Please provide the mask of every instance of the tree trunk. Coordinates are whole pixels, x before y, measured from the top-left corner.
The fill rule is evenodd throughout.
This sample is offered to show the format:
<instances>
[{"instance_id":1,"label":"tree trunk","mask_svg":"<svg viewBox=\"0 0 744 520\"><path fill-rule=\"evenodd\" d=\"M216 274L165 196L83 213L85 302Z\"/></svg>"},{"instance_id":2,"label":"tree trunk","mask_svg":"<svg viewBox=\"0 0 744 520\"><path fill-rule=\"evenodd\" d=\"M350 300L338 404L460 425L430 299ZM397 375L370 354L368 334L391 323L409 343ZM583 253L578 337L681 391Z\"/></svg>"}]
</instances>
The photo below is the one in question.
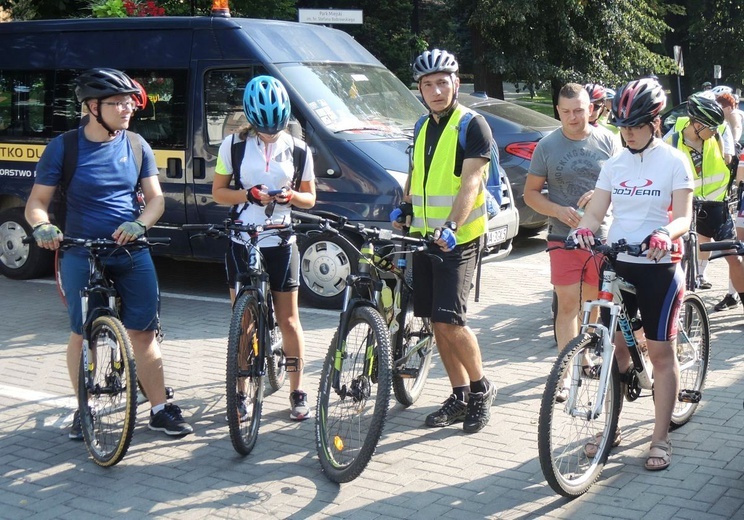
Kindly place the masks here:
<instances>
[{"instance_id":1,"label":"tree trunk","mask_svg":"<svg viewBox=\"0 0 744 520\"><path fill-rule=\"evenodd\" d=\"M484 47L484 43L479 31L471 27L470 32L472 41L474 60L474 90L477 92L484 92L489 96L501 99L504 99L503 82L503 78L502 74L491 71L488 66L484 57L487 51Z\"/></svg>"}]
</instances>

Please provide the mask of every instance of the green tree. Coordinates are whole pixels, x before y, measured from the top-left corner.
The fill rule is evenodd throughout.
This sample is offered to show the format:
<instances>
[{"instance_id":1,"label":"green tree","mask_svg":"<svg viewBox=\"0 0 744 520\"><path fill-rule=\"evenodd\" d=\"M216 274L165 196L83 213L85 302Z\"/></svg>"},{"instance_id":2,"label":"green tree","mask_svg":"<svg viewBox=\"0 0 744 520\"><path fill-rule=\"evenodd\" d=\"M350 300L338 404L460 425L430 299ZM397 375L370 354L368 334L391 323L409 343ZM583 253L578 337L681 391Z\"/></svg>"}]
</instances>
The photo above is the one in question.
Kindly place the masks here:
<instances>
[{"instance_id":1,"label":"green tree","mask_svg":"<svg viewBox=\"0 0 744 520\"><path fill-rule=\"evenodd\" d=\"M680 29L681 37L677 43L682 44L685 55L686 72L689 76L689 92L697 91L702 82L707 81L715 82L713 75L713 65L722 65L722 78L716 82L741 89L744 84L744 39L741 38L744 25L744 4L739 0L687 0L688 17L682 21L684 25Z\"/></svg>"},{"instance_id":2,"label":"green tree","mask_svg":"<svg viewBox=\"0 0 744 520\"><path fill-rule=\"evenodd\" d=\"M458 38L460 48L454 49L463 60L463 69L474 71L476 88L502 98L501 81L524 81L533 86L546 81L550 83L555 97L560 86L569 81L614 84L649 73L662 74L675 70L673 60L663 54L662 39L669 29L663 18L669 12L681 12L680 6L653 0L456 0L449 5L449 19L469 29L469 38ZM441 35L430 37L431 41L452 39Z\"/></svg>"}]
</instances>

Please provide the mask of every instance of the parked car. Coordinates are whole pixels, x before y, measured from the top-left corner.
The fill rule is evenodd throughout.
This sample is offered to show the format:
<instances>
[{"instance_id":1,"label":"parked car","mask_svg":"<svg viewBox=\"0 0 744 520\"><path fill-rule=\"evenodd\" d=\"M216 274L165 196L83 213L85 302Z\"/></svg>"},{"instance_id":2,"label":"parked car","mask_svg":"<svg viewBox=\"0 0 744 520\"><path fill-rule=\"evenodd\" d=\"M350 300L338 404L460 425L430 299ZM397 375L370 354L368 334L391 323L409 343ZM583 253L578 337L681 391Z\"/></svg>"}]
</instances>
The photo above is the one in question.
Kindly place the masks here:
<instances>
[{"instance_id":1,"label":"parked car","mask_svg":"<svg viewBox=\"0 0 744 520\"><path fill-rule=\"evenodd\" d=\"M501 165L504 169L510 182L516 206L519 213L520 230L529 234L539 230L547 224L547 217L536 212L525 204L523 196L525 182L533 152L539 140L560 126L557 120L538 112L511 102L489 97L484 94L468 94L460 93L458 99L464 105L483 115L491 128L494 137L499 147Z\"/></svg>"}]
</instances>

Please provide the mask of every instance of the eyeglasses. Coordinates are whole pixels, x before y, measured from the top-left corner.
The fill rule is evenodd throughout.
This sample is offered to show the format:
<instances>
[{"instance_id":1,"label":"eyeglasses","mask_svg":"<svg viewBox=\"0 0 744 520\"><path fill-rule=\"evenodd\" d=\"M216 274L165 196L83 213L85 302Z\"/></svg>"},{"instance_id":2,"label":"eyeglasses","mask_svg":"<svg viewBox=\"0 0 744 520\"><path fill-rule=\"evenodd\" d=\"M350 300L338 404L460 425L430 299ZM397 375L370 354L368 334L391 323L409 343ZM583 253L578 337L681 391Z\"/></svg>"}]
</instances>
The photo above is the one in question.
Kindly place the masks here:
<instances>
[{"instance_id":1,"label":"eyeglasses","mask_svg":"<svg viewBox=\"0 0 744 520\"><path fill-rule=\"evenodd\" d=\"M698 120L693 121L703 127L702 129L706 129L710 131L710 132L714 134L718 134L718 127L716 126L708 126Z\"/></svg>"},{"instance_id":2,"label":"eyeglasses","mask_svg":"<svg viewBox=\"0 0 744 520\"><path fill-rule=\"evenodd\" d=\"M103 105L114 106L119 111L129 110L134 111L138 108L135 103L131 101L123 101L111 102L103 101L99 103Z\"/></svg>"}]
</instances>

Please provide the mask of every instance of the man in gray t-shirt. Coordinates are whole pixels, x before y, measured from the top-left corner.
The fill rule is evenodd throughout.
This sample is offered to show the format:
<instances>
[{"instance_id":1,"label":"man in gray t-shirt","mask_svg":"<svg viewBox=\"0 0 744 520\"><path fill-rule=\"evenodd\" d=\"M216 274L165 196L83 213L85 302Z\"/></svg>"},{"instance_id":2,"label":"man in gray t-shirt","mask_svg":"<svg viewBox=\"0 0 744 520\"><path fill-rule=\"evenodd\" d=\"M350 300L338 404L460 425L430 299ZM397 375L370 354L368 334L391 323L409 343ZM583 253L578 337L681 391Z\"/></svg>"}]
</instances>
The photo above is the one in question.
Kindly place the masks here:
<instances>
[{"instance_id":1,"label":"man in gray t-shirt","mask_svg":"<svg viewBox=\"0 0 744 520\"><path fill-rule=\"evenodd\" d=\"M600 127L594 127L589 124L592 107L587 92L581 85L570 83L561 88L557 108L561 122L561 128L554 131L538 143L533 155L524 190L525 203L537 212L549 216L549 233L565 236L579 223L583 209L591 198L601 167L608 158L620 152L621 146L616 135ZM584 300L597 297L598 270L594 259L589 259L587 252L582 250L570 251L557 249L551 252L551 281L558 297L558 308L555 327L559 350L563 349L570 340L578 335L579 325L580 298ZM548 195L540 193L547 181ZM599 232L602 237L606 232L606 222Z\"/></svg>"}]
</instances>

